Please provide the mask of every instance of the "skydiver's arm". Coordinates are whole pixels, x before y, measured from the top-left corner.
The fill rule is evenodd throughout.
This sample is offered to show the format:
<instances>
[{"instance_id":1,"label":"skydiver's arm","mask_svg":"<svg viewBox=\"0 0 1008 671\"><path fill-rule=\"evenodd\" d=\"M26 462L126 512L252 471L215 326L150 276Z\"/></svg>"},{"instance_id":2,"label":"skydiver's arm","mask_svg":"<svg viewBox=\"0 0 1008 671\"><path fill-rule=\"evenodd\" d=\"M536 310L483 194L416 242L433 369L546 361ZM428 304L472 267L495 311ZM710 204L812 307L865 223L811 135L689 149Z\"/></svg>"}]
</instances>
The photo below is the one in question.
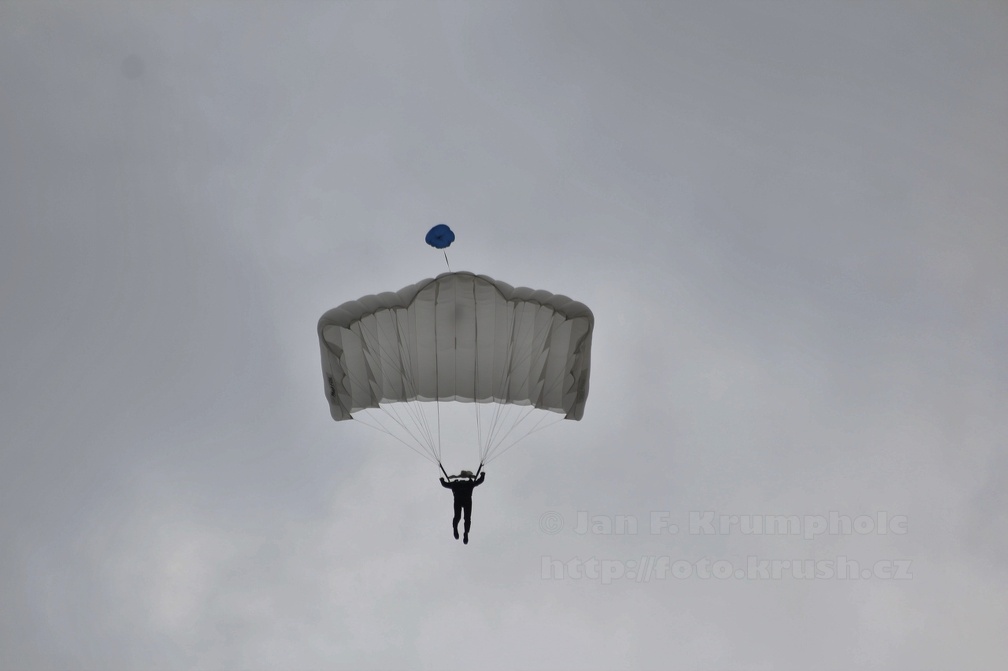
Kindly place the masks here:
<instances>
[{"instance_id":1,"label":"skydiver's arm","mask_svg":"<svg viewBox=\"0 0 1008 671\"><path fill-rule=\"evenodd\" d=\"M451 488L451 485L443 478L439 478L440 481L443 487L447 488Z\"/></svg>"},{"instance_id":2,"label":"skydiver's arm","mask_svg":"<svg viewBox=\"0 0 1008 671\"><path fill-rule=\"evenodd\" d=\"M485 477L485 472L482 472L479 477L475 482L474 487L479 485L484 481Z\"/></svg>"}]
</instances>

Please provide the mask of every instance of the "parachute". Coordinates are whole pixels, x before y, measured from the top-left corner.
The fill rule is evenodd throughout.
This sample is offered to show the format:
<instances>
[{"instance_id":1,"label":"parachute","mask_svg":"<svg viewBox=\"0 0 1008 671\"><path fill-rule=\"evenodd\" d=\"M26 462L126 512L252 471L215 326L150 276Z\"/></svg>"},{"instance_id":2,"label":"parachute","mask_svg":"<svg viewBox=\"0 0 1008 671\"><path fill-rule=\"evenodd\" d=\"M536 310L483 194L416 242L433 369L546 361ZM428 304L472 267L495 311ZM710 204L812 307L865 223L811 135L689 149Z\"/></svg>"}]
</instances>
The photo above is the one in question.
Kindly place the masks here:
<instances>
[{"instance_id":1,"label":"parachute","mask_svg":"<svg viewBox=\"0 0 1008 671\"><path fill-rule=\"evenodd\" d=\"M431 228L424 238L427 244L438 249L446 249L455 239L455 235L449 226L442 224L438 224Z\"/></svg>"},{"instance_id":2,"label":"parachute","mask_svg":"<svg viewBox=\"0 0 1008 671\"><path fill-rule=\"evenodd\" d=\"M370 418L373 426L393 435L419 454L441 465L441 404L472 404L481 466L539 428L547 418L581 420L589 388L590 354L594 317L588 307L565 296L509 285L481 274L449 272L393 292L370 295L329 310L319 320L318 327L325 392L334 421Z\"/></svg>"}]
</instances>

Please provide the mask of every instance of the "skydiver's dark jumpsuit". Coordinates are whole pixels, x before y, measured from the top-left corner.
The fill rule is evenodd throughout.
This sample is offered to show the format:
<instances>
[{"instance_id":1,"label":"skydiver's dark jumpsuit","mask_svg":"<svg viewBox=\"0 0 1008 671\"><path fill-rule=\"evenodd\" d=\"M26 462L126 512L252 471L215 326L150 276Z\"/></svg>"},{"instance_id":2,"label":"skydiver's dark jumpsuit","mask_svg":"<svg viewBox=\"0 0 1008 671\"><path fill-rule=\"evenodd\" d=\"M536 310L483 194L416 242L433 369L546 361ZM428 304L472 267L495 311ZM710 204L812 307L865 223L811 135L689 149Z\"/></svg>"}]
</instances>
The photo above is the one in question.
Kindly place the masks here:
<instances>
[{"instance_id":1,"label":"skydiver's dark jumpsuit","mask_svg":"<svg viewBox=\"0 0 1008 671\"><path fill-rule=\"evenodd\" d=\"M440 478L441 483L444 487L452 490L454 499L454 507L453 528L455 532L455 537L458 538L457 527L464 510L464 532L467 539L471 521L470 519L472 506L472 490L485 480L485 473L481 473L478 479L466 479L450 481Z\"/></svg>"}]
</instances>

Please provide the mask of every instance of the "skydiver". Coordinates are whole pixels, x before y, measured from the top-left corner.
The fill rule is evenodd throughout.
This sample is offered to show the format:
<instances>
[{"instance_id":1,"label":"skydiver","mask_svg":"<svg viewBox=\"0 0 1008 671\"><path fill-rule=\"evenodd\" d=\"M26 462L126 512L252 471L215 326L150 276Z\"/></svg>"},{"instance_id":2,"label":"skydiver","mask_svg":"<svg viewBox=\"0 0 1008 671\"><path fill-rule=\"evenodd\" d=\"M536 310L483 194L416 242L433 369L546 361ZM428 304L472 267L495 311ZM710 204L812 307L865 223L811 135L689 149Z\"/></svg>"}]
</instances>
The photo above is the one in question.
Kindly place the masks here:
<instances>
[{"instance_id":1,"label":"skydiver","mask_svg":"<svg viewBox=\"0 0 1008 671\"><path fill-rule=\"evenodd\" d=\"M452 490L454 501L454 507L453 530L455 539L459 539L458 524L464 510L464 529L463 542L467 544L471 521L472 497L473 489L484 481L485 472L481 472L479 478L475 478L471 471L463 470L457 477L458 479L447 480L444 478L440 478L441 485Z\"/></svg>"}]
</instances>

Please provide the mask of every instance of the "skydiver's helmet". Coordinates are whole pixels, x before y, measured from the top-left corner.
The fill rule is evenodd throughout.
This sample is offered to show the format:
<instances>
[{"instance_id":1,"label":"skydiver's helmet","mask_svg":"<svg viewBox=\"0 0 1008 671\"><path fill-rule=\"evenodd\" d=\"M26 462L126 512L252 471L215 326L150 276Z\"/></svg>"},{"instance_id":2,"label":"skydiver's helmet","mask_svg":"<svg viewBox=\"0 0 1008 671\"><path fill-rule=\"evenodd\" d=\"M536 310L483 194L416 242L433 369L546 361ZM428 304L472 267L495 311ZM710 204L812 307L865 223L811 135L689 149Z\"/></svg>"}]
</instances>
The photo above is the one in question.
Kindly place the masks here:
<instances>
[{"instance_id":1,"label":"skydiver's helmet","mask_svg":"<svg viewBox=\"0 0 1008 671\"><path fill-rule=\"evenodd\" d=\"M462 470L459 475L458 477L470 478L474 478L474 474L470 471L466 470Z\"/></svg>"}]
</instances>

